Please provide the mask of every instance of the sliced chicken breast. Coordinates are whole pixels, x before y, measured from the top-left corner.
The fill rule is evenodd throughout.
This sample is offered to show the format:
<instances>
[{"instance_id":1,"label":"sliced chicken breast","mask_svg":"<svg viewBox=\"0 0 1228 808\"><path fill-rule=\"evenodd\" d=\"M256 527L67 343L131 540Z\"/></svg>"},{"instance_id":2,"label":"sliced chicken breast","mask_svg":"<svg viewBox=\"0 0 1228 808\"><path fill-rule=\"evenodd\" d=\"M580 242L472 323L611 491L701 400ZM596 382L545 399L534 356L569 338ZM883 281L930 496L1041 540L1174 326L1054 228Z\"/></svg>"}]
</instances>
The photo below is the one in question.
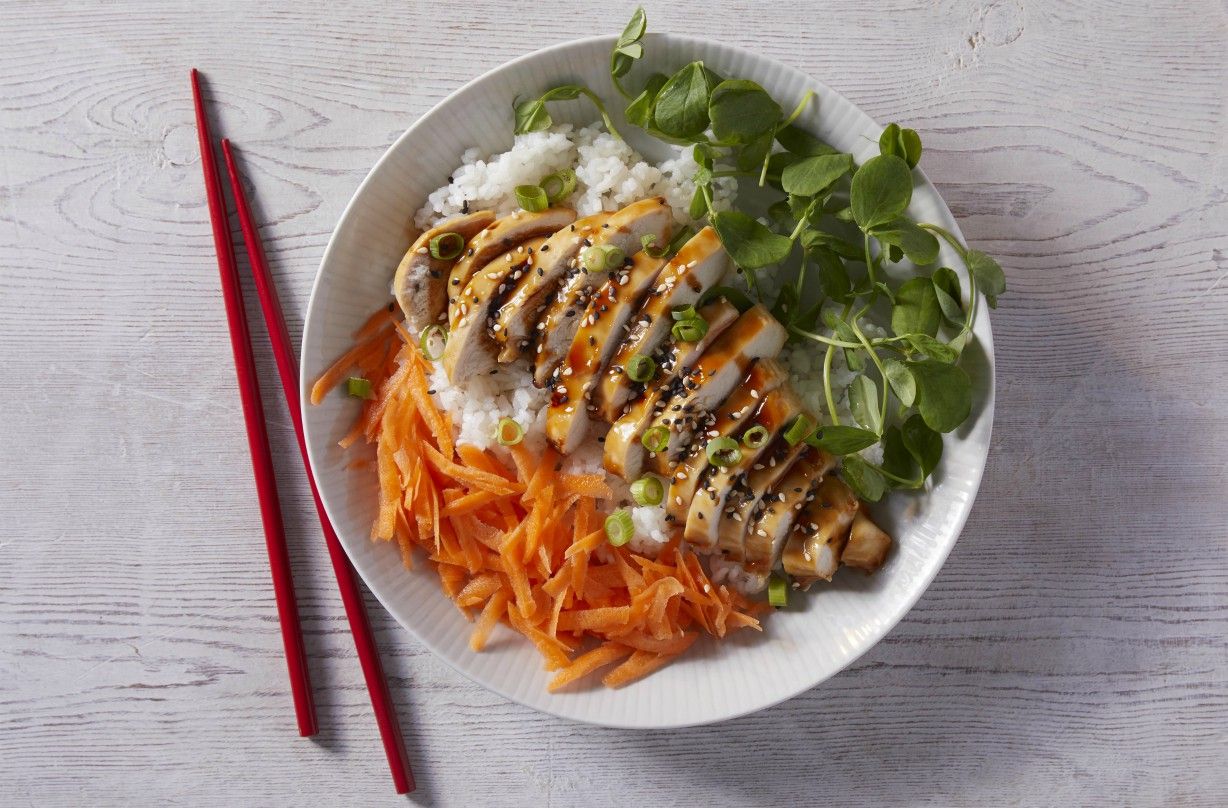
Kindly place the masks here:
<instances>
[{"instance_id":1,"label":"sliced chicken breast","mask_svg":"<svg viewBox=\"0 0 1228 808\"><path fill-rule=\"evenodd\" d=\"M492 211L478 211L447 220L423 232L403 257L394 276L392 291L405 316L406 323L412 333L417 334L430 325L442 321L448 300L447 288L450 271L456 259L448 260L434 258L430 252L430 243L434 238L449 233L456 233L465 240L467 249L469 240L496 220Z\"/></svg>"},{"instance_id":2,"label":"sliced chicken breast","mask_svg":"<svg viewBox=\"0 0 1228 808\"><path fill-rule=\"evenodd\" d=\"M849 538L840 560L846 566L858 569L868 574L877 571L884 563L893 543L891 537L874 523L866 513L863 505L858 511L851 526Z\"/></svg>"},{"instance_id":3,"label":"sliced chicken breast","mask_svg":"<svg viewBox=\"0 0 1228 808\"><path fill-rule=\"evenodd\" d=\"M748 474L738 481L729 494L719 522L717 546L735 546L744 547L744 537L747 529L759 512L763 498L770 488L776 484L809 447L801 442L792 446L782 438L777 438L758 459Z\"/></svg>"},{"instance_id":4,"label":"sliced chicken breast","mask_svg":"<svg viewBox=\"0 0 1228 808\"><path fill-rule=\"evenodd\" d=\"M647 302L633 320L631 330L592 392L592 399L601 417L610 422L615 421L622 413L623 408L640 389L625 374L625 365L637 354L652 356L669 335L672 324L671 311L673 307L694 304L704 292L724 275L729 265L729 258L712 227L705 227L685 244L661 272L657 285Z\"/></svg>"},{"instance_id":5,"label":"sliced chicken breast","mask_svg":"<svg viewBox=\"0 0 1228 808\"><path fill-rule=\"evenodd\" d=\"M559 207L536 212L519 211L496 220L478 233L468 244L460 259L451 268L447 290L449 304L456 299L472 275L494 259L527 239L552 234L572 223L576 217L575 210Z\"/></svg>"},{"instance_id":6,"label":"sliced chicken breast","mask_svg":"<svg viewBox=\"0 0 1228 808\"><path fill-rule=\"evenodd\" d=\"M743 561L743 550L741 538L720 543L719 526L726 511L732 517L732 510L728 504L730 493L749 473L767 451L773 439L782 433L804 409L800 399L789 387L785 386L768 394L752 415L733 436L738 441L741 458L736 462L726 466L716 466L710 471L702 489L692 502L687 517L684 537L694 545L709 547L715 546L728 560ZM768 431L768 440L757 449L748 446L744 439L747 431L761 426Z\"/></svg>"},{"instance_id":7,"label":"sliced chicken breast","mask_svg":"<svg viewBox=\"0 0 1228 808\"><path fill-rule=\"evenodd\" d=\"M791 529L799 513L813 496L815 487L824 476L824 461L818 450L809 448L763 499L763 509L748 528L744 538L744 572L739 587L745 592L761 591L765 587Z\"/></svg>"},{"instance_id":8,"label":"sliced chicken breast","mask_svg":"<svg viewBox=\"0 0 1228 808\"><path fill-rule=\"evenodd\" d=\"M556 370L565 360L583 313L593 298L595 289L613 275L622 274L620 269L611 273L587 271L580 265L565 273L553 300L548 303L538 323L537 343L534 353L534 384L545 388ZM655 197L631 204L614 213L591 237L592 245L597 247L610 245L629 257L641 251L643 237L652 236L659 245L668 241L674 222L672 210L663 197ZM582 250L576 261L583 262Z\"/></svg>"},{"instance_id":9,"label":"sliced chicken breast","mask_svg":"<svg viewBox=\"0 0 1228 808\"><path fill-rule=\"evenodd\" d=\"M496 367L496 347L489 335L490 313L506 293L511 283L533 270L538 252L546 239L543 235L525 241L499 255L476 272L463 287L462 291L449 308L449 333L442 358L445 370L453 383L459 384L476 375L489 372Z\"/></svg>"},{"instance_id":10,"label":"sliced chicken breast","mask_svg":"<svg viewBox=\"0 0 1228 808\"><path fill-rule=\"evenodd\" d=\"M786 330L763 305L755 305L741 315L701 357L692 369L683 379L683 390L652 425L667 427L669 435L667 448L657 456L657 467L663 474L668 466L680 459L697 431L711 418L711 414L745 377L754 360L778 356L787 338Z\"/></svg>"},{"instance_id":11,"label":"sliced chicken breast","mask_svg":"<svg viewBox=\"0 0 1228 808\"><path fill-rule=\"evenodd\" d=\"M669 341L659 349L654 357L658 364L658 374L642 395L627 405L626 410L614 423L605 437L603 463L606 470L631 481L641 476L648 453L641 441L643 433L653 418L661 412L676 393L681 391L680 376L689 372L702 353L740 316L737 308L722 297L700 308L698 312L708 324L708 331L698 343L681 343Z\"/></svg>"},{"instance_id":12,"label":"sliced chicken breast","mask_svg":"<svg viewBox=\"0 0 1228 808\"><path fill-rule=\"evenodd\" d=\"M704 495L700 491L710 467L706 449L708 441L720 437L729 437L740 434L739 430L752 416L765 397L787 381L787 371L774 360L767 359L756 363L738 386L719 407L709 414L702 427L703 435L692 444L683 461L660 472L667 475L670 482L666 505L668 521L685 524L689 510L697 496ZM670 404L665 411L666 415L674 413L674 404Z\"/></svg>"},{"instance_id":13,"label":"sliced chicken breast","mask_svg":"<svg viewBox=\"0 0 1228 808\"><path fill-rule=\"evenodd\" d=\"M805 588L818 579L830 581L837 569L859 506L858 500L848 486L834 476L826 476L816 489L814 498L808 503L796 519L784 550L782 559L785 572L792 576L798 585Z\"/></svg>"},{"instance_id":14,"label":"sliced chicken breast","mask_svg":"<svg viewBox=\"0 0 1228 808\"><path fill-rule=\"evenodd\" d=\"M492 333L500 348L499 361L506 364L531 351L540 315L566 272L574 267L579 252L592 243L591 238L611 216L606 212L580 219L555 233L542 247L534 272L523 277L514 287L495 314L496 324L501 327Z\"/></svg>"},{"instance_id":15,"label":"sliced chicken breast","mask_svg":"<svg viewBox=\"0 0 1228 808\"><path fill-rule=\"evenodd\" d=\"M614 274L600 287L586 308L563 364L553 381L546 422L546 435L551 444L564 454L569 454L577 448L587 432L589 424L587 394L595 379L617 348L620 331L639 306L665 263L662 258L653 258L641 251L624 270Z\"/></svg>"}]
</instances>

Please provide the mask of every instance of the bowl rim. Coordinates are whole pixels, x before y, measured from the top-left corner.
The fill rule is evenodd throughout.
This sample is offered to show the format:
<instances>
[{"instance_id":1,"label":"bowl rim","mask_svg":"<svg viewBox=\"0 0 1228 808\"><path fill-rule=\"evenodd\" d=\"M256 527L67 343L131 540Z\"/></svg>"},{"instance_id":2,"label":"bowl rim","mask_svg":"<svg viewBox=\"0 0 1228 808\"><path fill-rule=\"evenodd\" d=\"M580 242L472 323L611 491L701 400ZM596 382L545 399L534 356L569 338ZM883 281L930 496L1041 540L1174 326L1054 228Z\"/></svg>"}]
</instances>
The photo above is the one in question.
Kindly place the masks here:
<instances>
[{"instance_id":1,"label":"bowl rim","mask_svg":"<svg viewBox=\"0 0 1228 808\"><path fill-rule=\"evenodd\" d=\"M839 667L815 680L765 700L697 720L666 721L602 720L561 712L551 707L557 702L530 703L493 682L481 680L449 658L433 642L400 617L351 555L346 538L338 535L350 563L368 589L396 621L438 659L470 681L521 706L577 723L620 729L666 729L704 726L737 719L778 705L815 688L851 667L896 627L930 587L952 552L969 518L982 483L991 444L996 402L996 364L989 310L978 311L978 322L984 322L984 333L976 336L985 356L987 375L981 418L985 418L985 452L968 474L971 495L950 528L948 540L935 552L935 563L868 633L860 649L848 656ZM334 227L319 264L305 310L300 355L303 359L314 330L313 321L325 271L337 246L338 234L355 211L356 203L393 154L401 149L434 113L458 95L504 71L551 54L616 42L617 35L603 34L562 41L521 55L487 70L451 91L418 117L380 156L349 199ZM647 37L675 42L685 47L709 43L767 63L811 87L819 95L838 96L875 126L880 124L847 97L796 67L739 45L673 32L652 32ZM309 464L314 477L319 480L318 469L323 468L313 448L311 420L308 416L312 381L307 361L300 361L300 404ZM932 192L945 211L952 233L966 243L958 223L945 200L921 168L916 169L927 189ZM317 491L330 522L335 522L326 491ZM982 296L977 304L987 307Z\"/></svg>"}]
</instances>

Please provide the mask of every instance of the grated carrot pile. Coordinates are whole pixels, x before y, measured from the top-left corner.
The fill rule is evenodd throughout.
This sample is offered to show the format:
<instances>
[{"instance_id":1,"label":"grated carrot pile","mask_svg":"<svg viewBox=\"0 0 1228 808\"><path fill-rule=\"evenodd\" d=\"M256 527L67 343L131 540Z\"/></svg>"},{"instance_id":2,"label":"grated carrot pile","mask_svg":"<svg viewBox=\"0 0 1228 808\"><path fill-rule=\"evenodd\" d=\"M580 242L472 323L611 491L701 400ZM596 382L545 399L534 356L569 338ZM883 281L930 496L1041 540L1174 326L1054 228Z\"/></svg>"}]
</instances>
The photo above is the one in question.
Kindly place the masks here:
<instances>
[{"instance_id":1,"label":"grated carrot pile","mask_svg":"<svg viewBox=\"0 0 1228 808\"><path fill-rule=\"evenodd\" d=\"M505 464L490 451L454 444L450 417L436 407L427 388L430 367L401 325L376 314L355 336L359 343L323 375L311 393L314 404L356 366L371 380L375 393L341 444L348 447L360 437L375 446L380 508L370 534L375 541L397 541L406 567L412 566L414 550L422 551L439 574L442 588L474 626L469 643L474 652L483 650L500 622L519 632L536 646L554 677L548 686L552 692L599 674L606 687L621 687L656 671L687 650L703 632L719 638L738 628L761 628L755 614L761 608L725 586L713 585L696 556L673 541L654 559L605 542L603 507L612 495L601 474L563 475L559 455L548 448L540 458L522 445L510 447L511 463Z\"/></svg>"}]
</instances>

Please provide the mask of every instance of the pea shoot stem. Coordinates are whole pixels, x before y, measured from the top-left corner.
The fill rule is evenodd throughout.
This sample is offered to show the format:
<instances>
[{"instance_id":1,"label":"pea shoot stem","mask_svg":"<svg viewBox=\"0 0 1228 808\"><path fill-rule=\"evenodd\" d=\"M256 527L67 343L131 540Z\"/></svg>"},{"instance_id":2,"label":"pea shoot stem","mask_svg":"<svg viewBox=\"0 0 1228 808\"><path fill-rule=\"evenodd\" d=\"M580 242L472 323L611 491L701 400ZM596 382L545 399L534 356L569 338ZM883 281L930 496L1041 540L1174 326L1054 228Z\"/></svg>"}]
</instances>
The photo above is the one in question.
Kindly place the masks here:
<instances>
[{"instance_id":1,"label":"pea shoot stem","mask_svg":"<svg viewBox=\"0 0 1228 808\"><path fill-rule=\"evenodd\" d=\"M865 348L879 373L883 387L880 402L880 439L881 437L881 429L886 423L887 407L890 391L889 382L885 372L885 367L875 351L857 324L857 316L850 321L851 329Z\"/></svg>"},{"instance_id":2,"label":"pea shoot stem","mask_svg":"<svg viewBox=\"0 0 1228 808\"><path fill-rule=\"evenodd\" d=\"M958 337L971 331L974 324L979 307L979 302L977 296L976 279L969 265L967 257L967 250L952 233L940 226L927 223L918 223L919 227L936 234L949 244L956 252L964 264L969 282L969 296L968 311L965 318L965 322Z\"/></svg>"},{"instance_id":3,"label":"pea shoot stem","mask_svg":"<svg viewBox=\"0 0 1228 808\"><path fill-rule=\"evenodd\" d=\"M866 465L888 478L899 483L903 486L908 488L915 489L922 487L924 483L924 478L917 480L913 480L902 478L886 470L880 465L870 463L863 460Z\"/></svg>"},{"instance_id":4,"label":"pea shoot stem","mask_svg":"<svg viewBox=\"0 0 1228 808\"><path fill-rule=\"evenodd\" d=\"M835 347L853 349L859 349L862 347L860 343L856 343L844 341L823 336L800 328L796 326L790 325L787 329L792 333L804 337L831 347Z\"/></svg>"}]
</instances>

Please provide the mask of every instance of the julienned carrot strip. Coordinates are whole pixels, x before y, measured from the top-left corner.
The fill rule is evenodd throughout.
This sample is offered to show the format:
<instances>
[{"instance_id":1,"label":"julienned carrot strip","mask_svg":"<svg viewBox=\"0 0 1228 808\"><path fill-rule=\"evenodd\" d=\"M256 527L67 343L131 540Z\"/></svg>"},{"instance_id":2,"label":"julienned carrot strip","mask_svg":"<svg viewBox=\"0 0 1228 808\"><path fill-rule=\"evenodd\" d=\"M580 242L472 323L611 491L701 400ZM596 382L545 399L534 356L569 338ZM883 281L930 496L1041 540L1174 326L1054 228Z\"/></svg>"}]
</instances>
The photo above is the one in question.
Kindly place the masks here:
<instances>
[{"instance_id":1,"label":"julienned carrot strip","mask_svg":"<svg viewBox=\"0 0 1228 808\"><path fill-rule=\"evenodd\" d=\"M492 594L478 619L470 638L470 648L477 653L483 650L495 625L501 620L505 613L510 599L507 589L501 587Z\"/></svg>"},{"instance_id":2,"label":"julienned carrot strip","mask_svg":"<svg viewBox=\"0 0 1228 808\"><path fill-rule=\"evenodd\" d=\"M488 600L494 593L502 588L503 584L499 575L494 573L484 573L471 578L457 595L457 602L465 606L475 606Z\"/></svg>"},{"instance_id":3,"label":"julienned carrot strip","mask_svg":"<svg viewBox=\"0 0 1228 808\"><path fill-rule=\"evenodd\" d=\"M698 634L689 634L684 636L681 650L675 653L665 654L658 654L640 650L635 651L630 658L604 676L602 681L607 687L616 688L624 686L653 672L667 664L692 645L697 638Z\"/></svg>"},{"instance_id":4,"label":"julienned carrot strip","mask_svg":"<svg viewBox=\"0 0 1228 808\"><path fill-rule=\"evenodd\" d=\"M590 553L603 543L606 539L604 528L594 531L570 546L565 552L565 557L569 558L579 553Z\"/></svg>"},{"instance_id":5,"label":"julienned carrot strip","mask_svg":"<svg viewBox=\"0 0 1228 808\"><path fill-rule=\"evenodd\" d=\"M630 653L630 649L614 643L606 643L578 657L556 675L548 685L549 691L554 692L589 675L599 669L609 665L625 657Z\"/></svg>"},{"instance_id":6,"label":"julienned carrot strip","mask_svg":"<svg viewBox=\"0 0 1228 808\"><path fill-rule=\"evenodd\" d=\"M560 618L561 611L565 604L566 598L566 591L555 594L551 614L546 631L550 637L557 639L558 622Z\"/></svg>"},{"instance_id":7,"label":"julienned carrot strip","mask_svg":"<svg viewBox=\"0 0 1228 808\"><path fill-rule=\"evenodd\" d=\"M588 474L586 475L562 475L560 488L562 492L572 494L603 499L612 499L613 495L609 486L605 481L605 474Z\"/></svg>"},{"instance_id":8,"label":"julienned carrot strip","mask_svg":"<svg viewBox=\"0 0 1228 808\"><path fill-rule=\"evenodd\" d=\"M395 302L389 302L386 306L382 307L369 316L362 326L352 334L353 339L360 342L372 336L399 319L397 315L397 307Z\"/></svg>"},{"instance_id":9,"label":"julienned carrot strip","mask_svg":"<svg viewBox=\"0 0 1228 808\"><path fill-rule=\"evenodd\" d=\"M487 452L471 444L457 444L456 451L463 463L503 478L511 482L516 482L515 476L509 473L507 469Z\"/></svg>"},{"instance_id":10,"label":"julienned carrot strip","mask_svg":"<svg viewBox=\"0 0 1228 808\"><path fill-rule=\"evenodd\" d=\"M509 447L515 467L517 479L527 485L533 476L537 459L533 458L528 448L522 443Z\"/></svg>"},{"instance_id":11,"label":"julienned carrot strip","mask_svg":"<svg viewBox=\"0 0 1228 808\"><path fill-rule=\"evenodd\" d=\"M395 528L397 508L401 494L401 488L397 478L397 472L391 448L382 441L377 449L378 474L380 482L380 496L379 513L375 535L382 540L392 539Z\"/></svg>"},{"instance_id":12,"label":"julienned carrot strip","mask_svg":"<svg viewBox=\"0 0 1228 808\"><path fill-rule=\"evenodd\" d=\"M591 609L580 611L571 611L561 616L558 627L563 631L601 631L625 625L631 612L631 606L622 606Z\"/></svg>"},{"instance_id":13,"label":"julienned carrot strip","mask_svg":"<svg viewBox=\"0 0 1228 808\"><path fill-rule=\"evenodd\" d=\"M657 654L678 654L685 650L698 634L693 632L670 637L665 639L658 639L638 631L634 631L617 638L619 643L634 649Z\"/></svg>"},{"instance_id":14,"label":"julienned carrot strip","mask_svg":"<svg viewBox=\"0 0 1228 808\"><path fill-rule=\"evenodd\" d=\"M366 340L357 344L341 356L326 370L322 373L313 386L310 395L310 400L313 405L318 405L328 393L342 381L350 370L367 354L380 345L393 334L392 328L384 328Z\"/></svg>"},{"instance_id":15,"label":"julienned carrot strip","mask_svg":"<svg viewBox=\"0 0 1228 808\"><path fill-rule=\"evenodd\" d=\"M480 470L458 465L444 456L436 447L424 442L422 446L425 456L436 471L459 482L501 495L511 495L517 493L516 485L497 476Z\"/></svg>"},{"instance_id":16,"label":"julienned carrot strip","mask_svg":"<svg viewBox=\"0 0 1228 808\"><path fill-rule=\"evenodd\" d=\"M542 489L554 480L557 472L558 460L558 454L548 446L539 460L532 478L525 491L525 498L531 500L537 498L541 493Z\"/></svg>"},{"instance_id":17,"label":"julienned carrot strip","mask_svg":"<svg viewBox=\"0 0 1228 808\"><path fill-rule=\"evenodd\" d=\"M479 490L466 493L462 493L455 499L447 503L441 512L445 516L454 516L471 513L490 503L494 502L502 495L488 490Z\"/></svg>"},{"instance_id":18,"label":"julienned carrot strip","mask_svg":"<svg viewBox=\"0 0 1228 808\"><path fill-rule=\"evenodd\" d=\"M450 461L454 450L451 429L435 405L429 393L426 377L419 357L414 356L405 361L409 369L407 387L411 397L430 430L443 457Z\"/></svg>"},{"instance_id":19,"label":"julienned carrot strip","mask_svg":"<svg viewBox=\"0 0 1228 808\"><path fill-rule=\"evenodd\" d=\"M552 485L546 485L540 496L534 500L533 507L528 517L526 532L526 539L523 558L526 563L537 553L537 549L541 545L542 535L546 528L547 514L552 508L554 490Z\"/></svg>"},{"instance_id":20,"label":"julienned carrot strip","mask_svg":"<svg viewBox=\"0 0 1228 808\"><path fill-rule=\"evenodd\" d=\"M534 643L546 661L546 670L558 670L568 665L570 660L567 654L568 648L559 640L550 636L536 628L523 618L516 609L508 609L507 614L509 620L516 629Z\"/></svg>"}]
</instances>

